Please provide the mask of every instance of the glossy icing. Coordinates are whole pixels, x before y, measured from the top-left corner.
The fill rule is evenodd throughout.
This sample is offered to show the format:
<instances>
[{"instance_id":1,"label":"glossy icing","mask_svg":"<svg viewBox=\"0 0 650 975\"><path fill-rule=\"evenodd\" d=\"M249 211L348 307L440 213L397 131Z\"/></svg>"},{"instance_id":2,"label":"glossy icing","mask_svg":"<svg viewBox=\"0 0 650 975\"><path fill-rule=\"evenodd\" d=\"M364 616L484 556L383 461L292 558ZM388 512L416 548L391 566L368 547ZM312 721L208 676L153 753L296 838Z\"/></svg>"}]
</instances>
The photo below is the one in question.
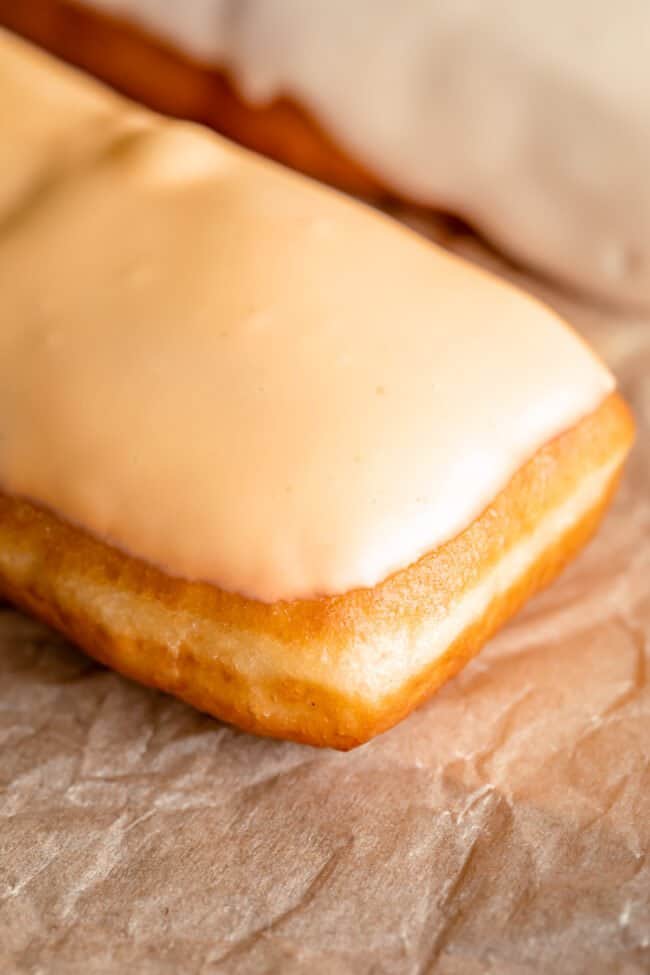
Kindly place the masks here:
<instances>
[{"instance_id":1,"label":"glossy icing","mask_svg":"<svg viewBox=\"0 0 650 975\"><path fill-rule=\"evenodd\" d=\"M277 95L291 95L320 121L338 142L401 195L463 215L498 244L524 260L589 289L622 298L650 301L650 125L650 74L647 69L650 46L650 6L643 0L582 0L523 3L518 0L405 0L300 0L84 0L88 5L133 21L199 59L227 68L248 100L262 104Z\"/></svg>"},{"instance_id":2,"label":"glossy icing","mask_svg":"<svg viewBox=\"0 0 650 975\"><path fill-rule=\"evenodd\" d=\"M170 572L266 601L306 597L373 585L465 528L537 448L596 407L613 387L613 378L572 331L540 304L369 209L248 153L197 127L165 121L118 100L19 42L0 34L0 187L13 186L0 207L0 484L9 492L29 497L113 544Z\"/></svg>"}]
</instances>

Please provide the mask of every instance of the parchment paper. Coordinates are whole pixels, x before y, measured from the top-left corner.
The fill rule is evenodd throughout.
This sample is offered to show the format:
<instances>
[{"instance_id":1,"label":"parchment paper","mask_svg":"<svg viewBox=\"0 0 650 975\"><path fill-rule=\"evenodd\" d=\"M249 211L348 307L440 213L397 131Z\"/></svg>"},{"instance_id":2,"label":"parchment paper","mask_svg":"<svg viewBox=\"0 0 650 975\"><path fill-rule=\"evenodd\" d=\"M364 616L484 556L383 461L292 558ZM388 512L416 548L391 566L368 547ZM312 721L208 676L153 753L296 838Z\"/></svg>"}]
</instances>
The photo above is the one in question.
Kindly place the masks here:
<instances>
[{"instance_id":1,"label":"parchment paper","mask_svg":"<svg viewBox=\"0 0 650 975\"><path fill-rule=\"evenodd\" d=\"M650 320L593 307L519 276L455 226L431 222L423 229L465 253L522 281L569 315L615 369L639 419L639 440L614 509L597 540L551 589L531 603L454 682L397 729L348 755L252 738L209 719L171 699L137 686L95 665L43 627L5 607L0 612L0 972L5 973L166 973L283 973L487 975L650 973L650 689L648 683L650 616Z\"/></svg>"}]
</instances>

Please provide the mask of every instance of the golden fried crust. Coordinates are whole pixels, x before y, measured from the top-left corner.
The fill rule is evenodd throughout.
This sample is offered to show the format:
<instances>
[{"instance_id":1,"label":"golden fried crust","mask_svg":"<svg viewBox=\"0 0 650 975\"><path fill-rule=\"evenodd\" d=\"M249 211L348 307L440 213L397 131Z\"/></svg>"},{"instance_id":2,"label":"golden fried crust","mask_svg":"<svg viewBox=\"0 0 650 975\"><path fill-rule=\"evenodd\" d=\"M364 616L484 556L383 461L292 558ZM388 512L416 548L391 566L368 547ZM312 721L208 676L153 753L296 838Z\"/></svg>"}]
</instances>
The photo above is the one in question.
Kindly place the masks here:
<instances>
[{"instance_id":1,"label":"golden fried crust","mask_svg":"<svg viewBox=\"0 0 650 975\"><path fill-rule=\"evenodd\" d=\"M208 125L237 142L300 171L351 192L378 199L388 195L377 179L335 145L314 119L289 99L280 98L262 107L249 106L237 94L225 74L212 67L200 64L127 22L122 22L81 5L60 0L31 0L27 3L17 3L13 0L0 0L0 24L10 28L71 63L85 69L123 93L157 111Z\"/></svg>"},{"instance_id":2,"label":"golden fried crust","mask_svg":"<svg viewBox=\"0 0 650 975\"><path fill-rule=\"evenodd\" d=\"M595 412L537 452L466 531L376 587L318 599L264 604L207 585L178 580L109 546L30 503L0 493L0 593L57 628L93 656L131 678L177 695L200 709L255 733L344 749L356 746L396 723L464 665L529 596L552 579L593 533L613 492L621 464L633 438L633 422L623 399L613 393ZM608 473L592 502L562 528L542 551L468 623L437 657L396 684L386 658L379 653L370 665L369 651L380 646L387 655L400 655L406 666L417 642L453 616L465 596L476 590L516 547L527 541L543 521L571 500L584 482L604 470Z\"/></svg>"}]
</instances>

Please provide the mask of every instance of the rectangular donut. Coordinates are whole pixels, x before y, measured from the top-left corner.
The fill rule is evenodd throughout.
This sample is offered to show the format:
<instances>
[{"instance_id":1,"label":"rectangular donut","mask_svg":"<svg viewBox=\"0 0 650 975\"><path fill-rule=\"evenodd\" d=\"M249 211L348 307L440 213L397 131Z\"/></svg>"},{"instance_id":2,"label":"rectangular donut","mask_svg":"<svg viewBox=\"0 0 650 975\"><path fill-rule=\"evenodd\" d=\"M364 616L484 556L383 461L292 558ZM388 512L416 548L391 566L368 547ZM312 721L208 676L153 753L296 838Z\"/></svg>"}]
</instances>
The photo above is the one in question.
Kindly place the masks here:
<instances>
[{"instance_id":1,"label":"rectangular donut","mask_svg":"<svg viewBox=\"0 0 650 975\"><path fill-rule=\"evenodd\" d=\"M613 393L598 410L539 451L476 520L457 537L375 587L332 597L275 604L259 603L208 585L175 579L124 554L25 501L0 495L0 590L12 601L55 627L97 659L137 681L174 694L201 709L251 732L343 749L357 746L399 721L467 663L499 627L539 588L549 583L593 534L613 493L633 431L629 412L619 395Z\"/></svg>"},{"instance_id":2,"label":"rectangular donut","mask_svg":"<svg viewBox=\"0 0 650 975\"><path fill-rule=\"evenodd\" d=\"M0 122L5 152L0 164L0 594L51 624L97 659L123 673L249 731L322 746L350 749L392 726L462 667L531 594L550 581L591 535L605 510L633 438L633 420L608 371L566 324L531 298L439 249L384 217L194 127L162 119L111 94L0 32Z\"/></svg>"}]
</instances>

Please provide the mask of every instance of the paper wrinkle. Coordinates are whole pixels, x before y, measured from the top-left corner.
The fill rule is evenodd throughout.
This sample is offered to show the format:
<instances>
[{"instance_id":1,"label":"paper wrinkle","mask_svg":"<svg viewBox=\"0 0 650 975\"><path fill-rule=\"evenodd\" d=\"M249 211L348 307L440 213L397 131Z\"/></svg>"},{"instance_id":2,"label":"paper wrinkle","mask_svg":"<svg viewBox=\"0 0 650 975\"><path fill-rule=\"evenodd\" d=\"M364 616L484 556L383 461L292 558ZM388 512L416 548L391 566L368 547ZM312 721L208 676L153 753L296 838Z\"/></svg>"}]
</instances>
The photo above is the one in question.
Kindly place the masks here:
<instances>
[{"instance_id":1,"label":"paper wrinkle","mask_svg":"<svg viewBox=\"0 0 650 975\"><path fill-rule=\"evenodd\" d=\"M613 367L636 413L640 433L618 499L600 535L560 581L531 603L467 669L401 726L358 750L346 755L249 737L98 667L36 622L0 607L0 972L74 975L217 973L472 975L590 975L650 973L650 457L650 319L588 306L510 269L460 227L431 220L427 229L450 247L531 287L571 319Z\"/></svg>"}]
</instances>

